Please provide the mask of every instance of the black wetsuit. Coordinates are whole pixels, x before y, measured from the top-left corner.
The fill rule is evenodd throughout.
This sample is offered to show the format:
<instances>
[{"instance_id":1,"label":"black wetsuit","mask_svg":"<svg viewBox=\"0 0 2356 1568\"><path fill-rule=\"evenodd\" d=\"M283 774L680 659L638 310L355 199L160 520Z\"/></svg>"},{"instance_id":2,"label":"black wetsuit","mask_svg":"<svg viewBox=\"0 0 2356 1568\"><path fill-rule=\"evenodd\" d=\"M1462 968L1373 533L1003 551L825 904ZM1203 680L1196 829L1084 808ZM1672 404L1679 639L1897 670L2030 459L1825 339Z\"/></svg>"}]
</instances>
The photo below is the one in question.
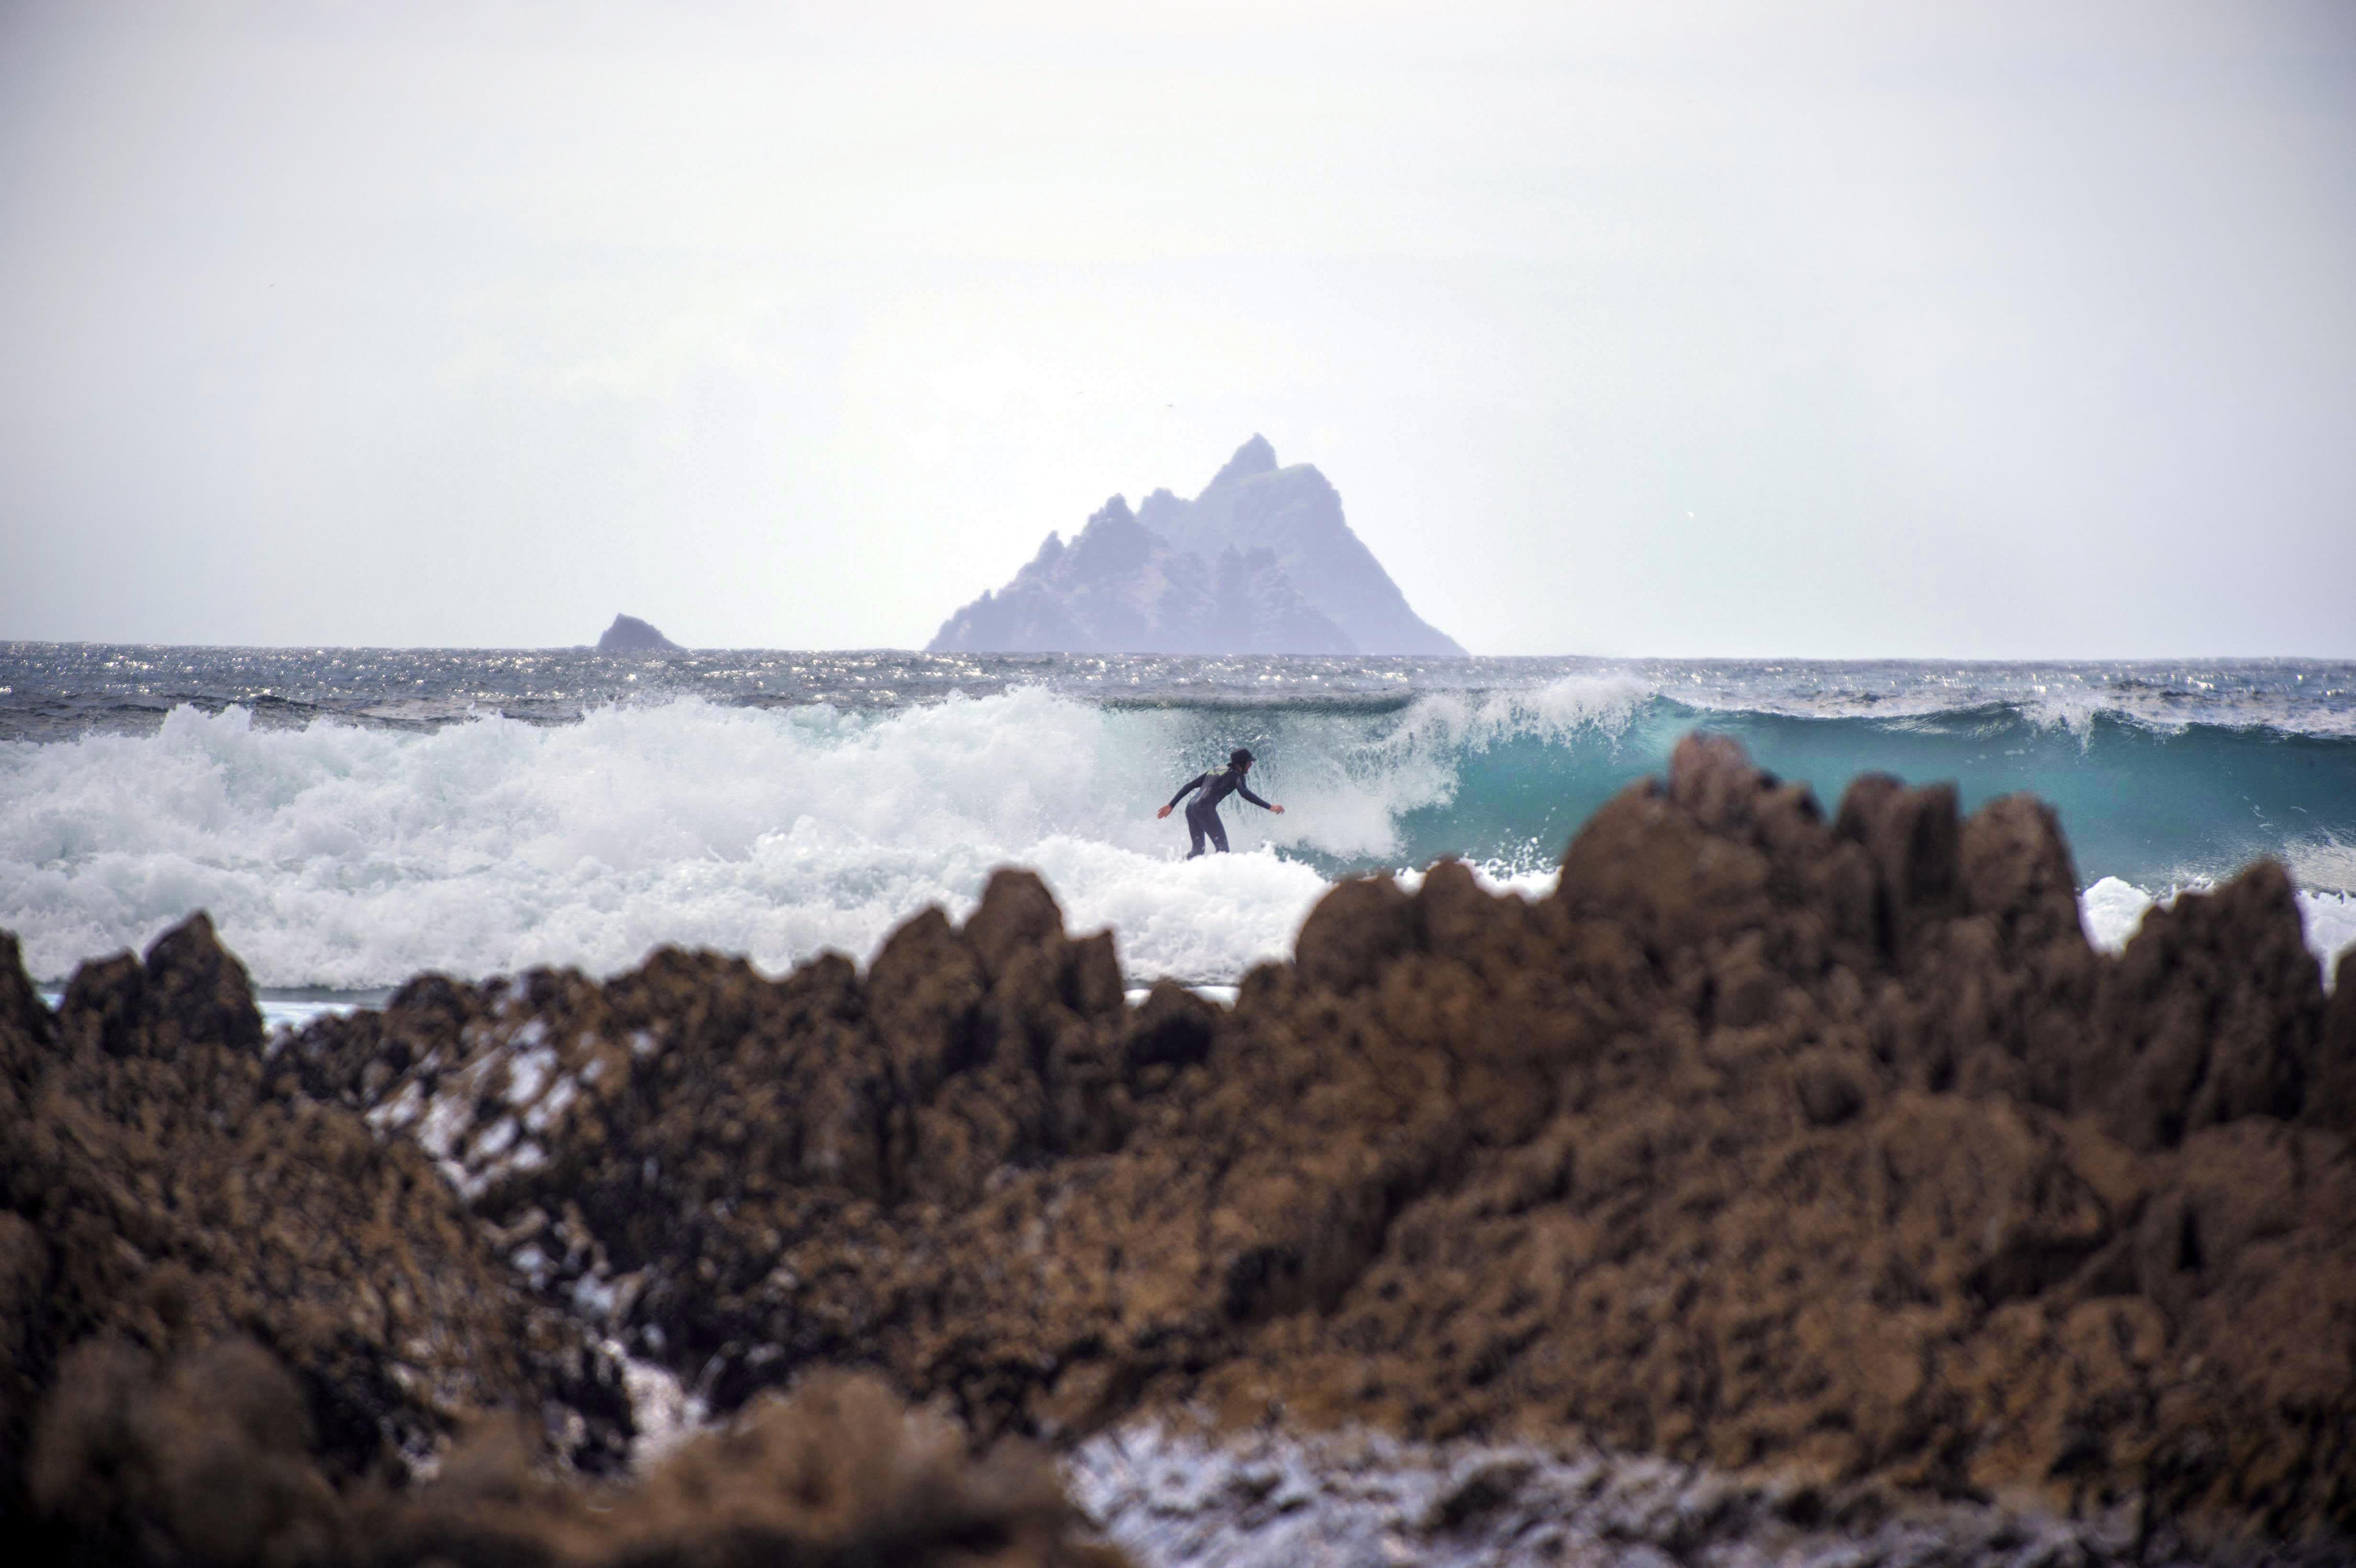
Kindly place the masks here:
<instances>
[{"instance_id":1,"label":"black wetsuit","mask_svg":"<svg viewBox=\"0 0 2356 1568\"><path fill-rule=\"evenodd\" d=\"M1199 787L1203 794L1187 806L1185 816L1193 844L1188 859L1204 854L1205 835L1219 852L1227 852L1229 848L1224 828L1216 814L1217 805L1230 794L1239 794L1245 800L1267 809L1270 804L1253 793L1244 783L1246 770L1232 765L1199 775L1179 789L1168 804L1173 806Z\"/></svg>"}]
</instances>

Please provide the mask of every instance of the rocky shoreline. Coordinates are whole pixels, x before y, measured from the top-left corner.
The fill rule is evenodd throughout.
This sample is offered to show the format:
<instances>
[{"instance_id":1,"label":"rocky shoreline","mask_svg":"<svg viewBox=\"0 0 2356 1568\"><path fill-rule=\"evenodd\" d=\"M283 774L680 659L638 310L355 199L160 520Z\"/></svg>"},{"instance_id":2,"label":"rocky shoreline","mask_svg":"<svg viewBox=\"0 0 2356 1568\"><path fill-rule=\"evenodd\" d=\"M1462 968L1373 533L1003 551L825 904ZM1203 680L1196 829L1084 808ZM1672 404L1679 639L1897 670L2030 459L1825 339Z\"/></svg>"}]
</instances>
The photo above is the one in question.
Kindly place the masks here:
<instances>
[{"instance_id":1,"label":"rocky shoreline","mask_svg":"<svg viewBox=\"0 0 2356 1568\"><path fill-rule=\"evenodd\" d=\"M1877 1561L2345 1560L2356 1515L2356 963L2327 995L2279 867L2157 912L2115 959L2086 944L2069 855L2049 810L2018 796L1959 819L1952 790L1860 778L1831 818L1724 742L1697 738L1580 831L1550 898L1494 897L1445 862L1410 896L1384 878L1337 886L1303 925L1293 962L1253 970L1226 1009L1165 984L1131 1006L1108 933L1073 939L1035 877L1001 871L962 929L927 909L890 937L868 971L826 955L772 982L738 959L667 950L606 983L552 970L477 985L420 976L383 1007L264 1040L242 970L198 915L148 952L85 964L53 1014L0 935L1 1513L53 1561L472 1563L1281 1561L1306 1518L1334 1561ZM633 1367L659 1368L719 1424L632 1474ZM1648 1534L1611 1523L1661 1487L1718 1522ZM1150 1528L1180 1473L1225 1476L1181 1526Z\"/></svg>"}]
</instances>

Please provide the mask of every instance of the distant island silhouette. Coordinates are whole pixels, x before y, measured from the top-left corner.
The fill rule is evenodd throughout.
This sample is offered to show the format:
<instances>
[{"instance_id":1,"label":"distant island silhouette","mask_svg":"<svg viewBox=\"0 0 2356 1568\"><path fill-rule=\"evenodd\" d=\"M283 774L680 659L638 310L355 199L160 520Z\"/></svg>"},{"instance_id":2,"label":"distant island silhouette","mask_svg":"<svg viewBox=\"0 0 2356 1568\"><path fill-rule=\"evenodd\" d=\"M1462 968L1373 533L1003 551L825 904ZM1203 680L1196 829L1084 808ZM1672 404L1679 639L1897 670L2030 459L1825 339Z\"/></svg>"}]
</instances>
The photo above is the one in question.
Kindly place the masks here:
<instances>
[{"instance_id":1,"label":"distant island silhouette","mask_svg":"<svg viewBox=\"0 0 2356 1568\"><path fill-rule=\"evenodd\" d=\"M651 624L630 615L617 613L614 621L598 640L596 650L603 654L642 652L682 652L687 651L668 639Z\"/></svg>"},{"instance_id":2,"label":"distant island silhouette","mask_svg":"<svg viewBox=\"0 0 2356 1568\"><path fill-rule=\"evenodd\" d=\"M1191 502L1158 488L1133 512L1123 496L1112 496L1069 543L1051 530L1036 556L1002 589L985 593L951 615L927 646L933 652L1104 652L1241 654L1398 654L1463 656L1465 649L1417 615L1387 572L1349 527L1334 487L1310 464L1280 466L1272 444L1255 433Z\"/></svg>"}]
</instances>

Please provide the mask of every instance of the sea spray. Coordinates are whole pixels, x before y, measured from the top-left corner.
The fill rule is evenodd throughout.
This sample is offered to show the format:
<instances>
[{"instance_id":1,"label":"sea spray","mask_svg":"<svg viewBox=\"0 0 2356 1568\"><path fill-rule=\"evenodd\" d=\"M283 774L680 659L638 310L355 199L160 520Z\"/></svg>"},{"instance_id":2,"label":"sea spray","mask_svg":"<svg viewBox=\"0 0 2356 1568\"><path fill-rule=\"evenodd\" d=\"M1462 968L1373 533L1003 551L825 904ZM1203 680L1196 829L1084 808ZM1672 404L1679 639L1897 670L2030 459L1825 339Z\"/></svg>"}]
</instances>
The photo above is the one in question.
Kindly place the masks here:
<instances>
[{"instance_id":1,"label":"sea spray","mask_svg":"<svg viewBox=\"0 0 2356 1568\"><path fill-rule=\"evenodd\" d=\"M322 721L294 731L256 729L246 711L177 709L153 737L101 736L5 750L7 813L0 821L0 926L21 932L34 972L55 979L83 957L140 944L187 909L209 908L266 987L383 987L426 968L475 976L557 963L611 972L665 943L740 952L774 969L830 946L864 957L889 927L928 901L965 913L991 868L1012 861L1040 866L1065 892L1076 919L1119 926L1132 968L1217 981L1280 949L1324 880L1310 865L1268 852L1269 826L1313 845L1320 822L1379 823L1383 811L1331 790L1336 808L1237 825L1238 855L1180 865L1183 841L1151 816L1188 759L1169 715L1116 712L1033 691L873 716L816 707L773 711L718 708L697 699L594 711L575 726L541 727L493 717L417 734Z\"/></svg>"}]
</instances>

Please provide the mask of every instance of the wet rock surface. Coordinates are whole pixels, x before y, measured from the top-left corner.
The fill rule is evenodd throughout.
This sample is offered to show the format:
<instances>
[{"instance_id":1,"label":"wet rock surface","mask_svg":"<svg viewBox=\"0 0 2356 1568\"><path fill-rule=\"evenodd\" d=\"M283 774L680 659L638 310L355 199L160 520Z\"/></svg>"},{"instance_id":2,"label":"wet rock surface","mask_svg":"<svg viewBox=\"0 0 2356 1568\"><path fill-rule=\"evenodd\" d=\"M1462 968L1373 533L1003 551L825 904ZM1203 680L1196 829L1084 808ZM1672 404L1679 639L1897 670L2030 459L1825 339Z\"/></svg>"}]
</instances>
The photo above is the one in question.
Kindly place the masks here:
<instances>
[{"instance_id":1,"label":"wet rock surface","mask_svg":"<svg viewBox=\"0 0 2356 1568\"><path fill-rule=\"evenodd\" d=\"M2044 806L2014 797L1959 819L1952 790L1860 778L1833 813L1699 737L1580 830L1550 898L1494 897L1444 862L1411 895L1383 878L1338 886L1303 925L1294 963L1254 970L1227 1010L1166 986L1129 1007L1109 935L1073 938L1035 877L1001 871L962 929L930 909L894 933L866 974L830 955L771 981L737 960L668 950L606 983L552 970L474 986L423 976L376 1012L319 1021L265 1054L236 976L170 955L87 966L56 1020L0 973L7 1092L171 1133L222 1173L253 1161L332 1192L399 1190L389 1231L431 1236L452 1385L398 1418L442 1444L458 1403L521 1410L591 1465L624 1435L597 1342L662 1366L723 1417L826 1369L860 1368L982 1445L1007 1434L1069 1444L1191 1411L1230 1440L1400 1442L1440 1456L1636 1456L1749 1499L1708 1561L1769 1561L1771 1498L1889 1498L1906 1518L2076 1520L1965 1541L1946 1561L2096 1560L2126 1550L2331 1557L2356 1530L2356 984L2325 994L2279 868L2177 901L2113 960L2085 943L2068 851ZM44 1304L63 1268L105 1279L67 1331L15 1313L4 1431L27 1433L63 1350L103 1329L166 1363L241 1333L320 1387L371 1388L366 1337L304 1337L301 1301L348 1314L372 1253L202 1316L203 1332L173 1328L106 1260L164 1243L197 1208L102 1208L144 1179L10 1106L0 1288ZM1381 1524L1366 1541L1394 1560L1446 1560L1453 1536ZM70 1233L29 1194L88 1190L108 1219ZM369 1461L317 1438L337 1506ZM215 1221L209 1257L256 1246L252 1211ZM1477 1485L1440 1514L1506 1518ZM1689 1562L1708 1558L1646 1535L1620 1544ZM1818 1544L1885 1525L1830 1515ZM305 1519L294 1482L269 1507Z\"/></svg>"},{"instance_id":2,"label":"wet rock surface","mask_svg":"<svg viewBox=\"0 0 2356 1568\"><path fill-rule=\"evenodd\" d=\"M1405 1563L1526 1568L1730 1568L1938 1565L1969 1563L2091 1565L2196 1562L2171 1535L2146 1535L2132 1510L2065 1520L2039 1508L1907 1498L1870 1485L1826 1488L1776 1478L1739 1478L1654 1457L1557 1451L1531 1444L1407 1443L1379 1432L1300 1435L1267 1430L1222 1438L1149 1420L1126 1424L1082 1443L1066 1461L1073 1494L1138 1561L1178 1568L1290 1568L1294 1565Z\"/></svg>"}]
</instances>

